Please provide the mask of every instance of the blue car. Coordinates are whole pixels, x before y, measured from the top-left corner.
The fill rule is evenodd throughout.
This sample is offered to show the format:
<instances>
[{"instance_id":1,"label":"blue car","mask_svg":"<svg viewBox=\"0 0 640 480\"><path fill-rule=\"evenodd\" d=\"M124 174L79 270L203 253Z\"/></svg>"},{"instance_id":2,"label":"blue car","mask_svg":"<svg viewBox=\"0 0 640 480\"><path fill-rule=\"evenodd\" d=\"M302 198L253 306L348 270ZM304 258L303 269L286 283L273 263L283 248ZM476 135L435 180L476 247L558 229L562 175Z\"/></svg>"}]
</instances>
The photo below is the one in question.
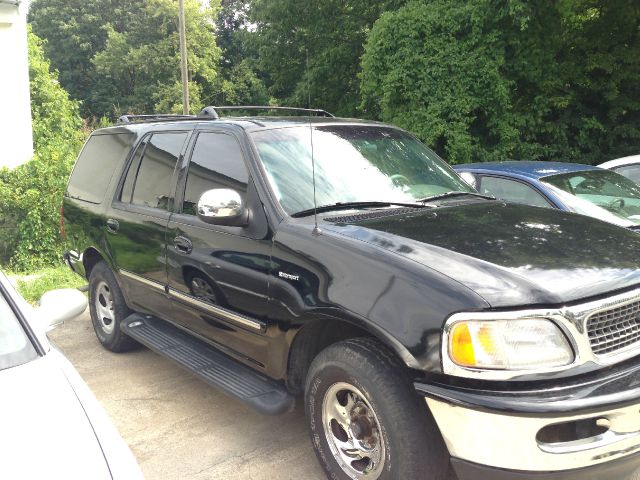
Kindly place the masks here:
<instances>
[{"instance_id":1,"label":"blue car","mask_svg":"<svg viewBox=\"0 0 640 480\"><path fill-rule=\"evenodd\" d=\"M464 179L481 193L494 196L505 201L541 207L555 208L587 215L628 228L640 228L640 186L627 178L615 172L588 165L557 162L527 161L504 161L457 165L453 167Z\"/></svg>"}]
</instances>

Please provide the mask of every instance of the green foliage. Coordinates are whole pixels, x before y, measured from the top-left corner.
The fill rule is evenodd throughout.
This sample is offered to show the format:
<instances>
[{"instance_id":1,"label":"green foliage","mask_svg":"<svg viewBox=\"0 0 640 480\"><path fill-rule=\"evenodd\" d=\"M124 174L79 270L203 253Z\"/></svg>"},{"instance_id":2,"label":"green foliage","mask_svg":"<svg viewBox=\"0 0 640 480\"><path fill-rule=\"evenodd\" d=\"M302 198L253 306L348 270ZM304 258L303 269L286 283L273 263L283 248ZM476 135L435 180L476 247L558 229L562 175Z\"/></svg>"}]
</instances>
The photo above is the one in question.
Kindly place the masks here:
<instances>
[{"instance_id":1,"label":"green foliage","mask_svg":"<svg viewBox=\"0 0 640 480\"><path fill-rule=\"evenodd\" d=\"M103 115L107 112L97 110L95 102L100 99L93 93L96 82L102 81L97 75L91 61L95 54L104 49L107 39L109 26L118 31L122 31L138 14L144 3L126 0L35 0L30 3L28 20L35 34L46 40L45 53L50 60L54 69L60 72L59 79L62 86L75 99L82 100L82 114L86 117Z\"/></svg>"},{"instance_id":2,"label":"green foliage","mask_svg":"<svg viewBox=\"0 0 640 480\"><path fill-rule=\"evenodd\" d=\"M311 96L311 106L324 108L342 116L353 116L359 103L359 86L358 79L359 63L367 33L382 12L395 8L404 2L400 0L330 0L301 2L297 0L253 0L251 7L251 17L257 24L255 39L259 53L260 68L269 77L271 94L285 103L306 107Z\"/></svg>"},{"instance_id":3,"label":"green foliage","mask_svg":"<svg viewBox=\"0 0 640 480\"><path fill-rule=\"evenodd\" d=\"M57 265L59 266L32 271L29 276L22 277L17 274L17 288L20 294L30 303L36 304L45 292L55 289L64 288L78 288L86 284L86 280L71 271L69 267L65 265Z\"/></svg>"},{"instance_id":4,"label":"green foliage","mask_svg":"<svg viewBox=\"0 0 640 480\"><path fill-rule=\"evenodd\" d=\"M117 31L111 25L107 26L107 40L103 50L94 55L92 62L101 80L96 86L97 96L101 99L96 108L101 112L128 113L144 113L158 111L180 112L182 104L179 64L180 60L177 12L177 3L172 0L147 0L143 5L142 11L128 23L126 31ZM202 90L211 89L216 79L216 67L220 52L216 44L212 24L215 12L211 7L203 8L197 0L186 0L185 5L186 26L188 39L188 62L191 81L190 95L193 111L200 109L203 103L200 97Z\"/></svg>"},{"instance_id":5,"label":"green foliage","mask_svg":"<svg viewBox=\"0 0 640 480\"><path fill-rule=\"evenodd\" d=\"M60 79L63 86L68 89L72 97L83 102L83 115L92 117L117 116L122 113L148 113L165 109L181 112L180 68L177 1L173 0L149 0L142 2L122 0L36 0L31 5L29 19L35 31L47 39L46 50L54 67L63 72ZM217 90L217 67L221 50L217 47L214 30L219 0L213 0L205 6L200 0L185 0L185 9L192 110L196 110L204 104L203 95L209 96Z\"/></svg>"},{"instance_id":6,"label":"green foliage","mask_svg":"<svg viewBox=\"0 0 640 480\"><path fill-rule=\"evenodd\" d=\"M237 65L223 70L223 76L219 84L217 92L213 97L211 103L218 105L265 105L273 103L266 87L253 69L249 60L245 60Z\"/></svg>"},{"instance_id":7,"label":"green foliage","mask_svg":"<svg viewBox=\"0 0 640 480\"><path fill-rule=\"evenodd\" d=\"M534 1L506 0L437 0L429 3L413 2L396 11L382 15L371 31L362 60L362 107L368 114L410 129L454 163L514 158L549 159L595 163L636 151L640 146L640 54L640 4L631 0L598 1L594 0Z\"/></svg>"},{"instance_id":8,"label":"green foliage","mask_svg":"<svg viewBox=\"0 0 640 480\"><path fill-rule=\"evenodd\" d=\"M78 106L59 85L56 73L51 71L48 60L44 56L41 40L29 31L28 37L30 86L33 122L35 156L25 164L12 170L6 168L0 169L0 216L4 221L2 238L4 258L10 260L12 267L18 270L25 270L51 264L60 258L59 237L59 211L67 179L82 140L82 123L78 114Z\"/></svg>"}]
</instances>

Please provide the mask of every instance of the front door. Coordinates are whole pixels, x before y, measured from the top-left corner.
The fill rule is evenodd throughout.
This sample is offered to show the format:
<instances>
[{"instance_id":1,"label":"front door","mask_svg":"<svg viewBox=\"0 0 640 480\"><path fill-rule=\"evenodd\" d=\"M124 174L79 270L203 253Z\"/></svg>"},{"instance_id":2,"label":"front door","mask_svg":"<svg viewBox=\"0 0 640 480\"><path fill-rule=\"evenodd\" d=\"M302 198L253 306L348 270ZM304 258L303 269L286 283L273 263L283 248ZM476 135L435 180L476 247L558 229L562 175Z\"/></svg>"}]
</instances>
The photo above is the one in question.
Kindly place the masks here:
<instances>
[{"instance_id":1,"label":"front door","mask_svg":"<svg viewBox=\"0 0 640 480\"><path fill-rule=\"evenodd\" d=\"M266 329L268 277L270 268L271 238L265 215L247 169L238 140L231 133L204 131L199 133L192 143L190 161L185 163L181 184L185 189L176 195L179 204L169 222L167 240L168 290L174 301L175 321L240 358L261 366L266 364L267 339L264 335ZM204 223L196 216L196 205L201 194L213 188L230 188L240 193L250 210L249 224L245 227L218 226Z\"/></svg>"},{"instance_id":2,"label":"front door","mask_svg":"<svg viewBox=\"0 0 640 480\"><path fill-rule=\"evenodd\" d=\"M171 305L165 290L167 281L166 264L166 238L176 166L188 136L188 132L158 132L146 137L138 147L128 167L107 220L107 247L117 268L120 280L127 287L122 290L126 293L128 303L133 309L165 317Z\"/></svg>"}]
</instances>

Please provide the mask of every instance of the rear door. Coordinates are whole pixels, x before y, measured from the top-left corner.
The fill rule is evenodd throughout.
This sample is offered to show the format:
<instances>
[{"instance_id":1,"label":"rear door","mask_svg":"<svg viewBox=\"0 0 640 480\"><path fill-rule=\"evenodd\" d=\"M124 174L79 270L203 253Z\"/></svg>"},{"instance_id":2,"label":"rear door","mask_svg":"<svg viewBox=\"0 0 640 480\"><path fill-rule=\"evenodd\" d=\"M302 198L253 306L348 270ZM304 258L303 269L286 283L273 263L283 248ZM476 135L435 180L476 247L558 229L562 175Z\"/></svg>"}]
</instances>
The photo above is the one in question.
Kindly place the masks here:
<instances>
[{"instance_id":1,"label":"rear door","mask_svg":"<svg viewBox=\"0 0 640 480\"><path fill-rule=\"evenodd\" d=\"M166 265L166 231L173 202L177 163L182 156L189 133L184 131L154 132L144 137L132 158L121 181L113 204L106 221L108 248L116 266L122 283L126 285L125 294L132 308L166 318L170 305L165 289L167 280Z\"/></svg>"},{"instance_id":2,"label":"rear door","mask_svg":"<svg viewBox=\"0 0 640 480\"><path fill-rule=\"evenodd\" d=\"M167 240L168 290L174 301L175 321L243 359L250 358L263 367L266 361L267 340L264 334L266 327L268 282L271 257L271 235L265 214L248 171L240 142L233 134L222 131L200 131L191 142L189 162L185 162L177 195L176 213L170 218ZM213 188L229 188L239 192L250 211L249 224L245 227L210 225L196 217L196 205L201 194Z\"/></svg>"}]
</instances>

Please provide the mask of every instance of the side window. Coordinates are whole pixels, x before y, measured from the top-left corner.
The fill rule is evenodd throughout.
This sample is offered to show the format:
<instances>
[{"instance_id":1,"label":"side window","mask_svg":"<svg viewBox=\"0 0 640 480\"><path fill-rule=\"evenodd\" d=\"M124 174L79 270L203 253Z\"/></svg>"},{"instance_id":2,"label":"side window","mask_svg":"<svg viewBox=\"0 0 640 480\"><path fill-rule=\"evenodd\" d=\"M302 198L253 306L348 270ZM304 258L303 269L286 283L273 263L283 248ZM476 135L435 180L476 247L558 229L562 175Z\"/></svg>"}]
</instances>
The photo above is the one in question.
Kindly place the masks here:
<instances>
[{"instance_id":1,"label":"side window","mask_svg":"<svg viewBox=\"0 0 640 480\"><path fill-rule=\"evenodd\" d=\"M67 193L70 197L97 204L102 202L113 173L122 163L130 151L134 138L133 134L93 134L86 143L78 159L71 175L67 190Z\"/></svg>"},{"instance_id":2,"label":"side window","mask_svg":"<svg viewBox=\"0 0 640 480\"><path fill-rule=\"evenodd\" d=\"M153 134L147 143L146 148L139 148L130 166L126 176L121 195L121 200L132 204L167 210L172 176L180 153L187 137L187 133L172 133L159 133Z\"/></svg>"},{"instance_id":3,"label":"side window","mask_svg":"<svg viewBox=\"0 0 640 480\"><path fill-rule=\"evenodd\" d=\"M614 169L615 172L624 176L628 178L636 183L640 184L640 165L628 165L630 166L625 166Z\"/></svg>"},{"instance_id":4,"label":"side window","mask_svg":"<svg viewBox=\"0 0 640 480\"><path fill-rule=\"evenodd\" d=\"M486 176L481 176L480 193L491 195L503 200L510 202L518 203L541 207L550 207L551 205L545 200L543 196L531 187L521 182L498 177Z\"/></svg>"},{"instance_id":5,"label":"side window","mask_svg":"<svg viewBox=\"0 0 640 480\"><path fill-rule=\"evenodd\" d=\"M184 214L196 215L196 208L199 198L205 191L216 188L230 188L242 193L246 192L248 180L248 174L238 142L233 136L222 133L203 132L198 135L188 168L182 210Z\"/></svg>"}]
</instances>

